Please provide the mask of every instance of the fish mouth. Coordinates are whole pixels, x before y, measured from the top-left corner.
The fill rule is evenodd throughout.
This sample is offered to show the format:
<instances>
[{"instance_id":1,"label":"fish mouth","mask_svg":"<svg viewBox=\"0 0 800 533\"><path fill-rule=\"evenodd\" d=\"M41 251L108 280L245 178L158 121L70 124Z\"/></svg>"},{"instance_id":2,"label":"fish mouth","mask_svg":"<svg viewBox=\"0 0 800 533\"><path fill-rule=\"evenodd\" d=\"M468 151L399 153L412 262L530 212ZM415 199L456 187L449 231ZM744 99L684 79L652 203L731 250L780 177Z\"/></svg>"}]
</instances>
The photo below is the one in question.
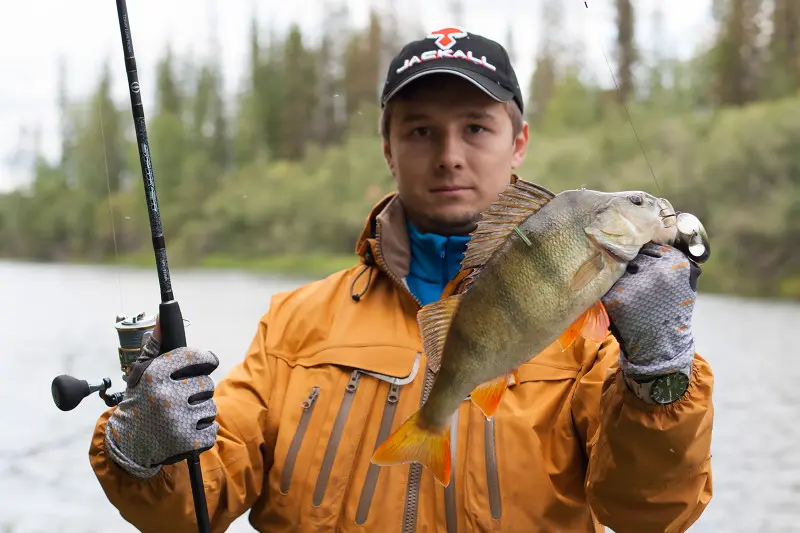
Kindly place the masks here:
<instances>
[{"instance_id":1,"label":"fish mouth","mask_svg":"<svg viewBox=\"0 0 800 533\"><path fill-rule=\"evenodd\" d=\"M659 208L659 217L662 219L662 223L665 228L670 228L676 225L679 212L677 212L668 200L664 198L658 198L657 203Z\"/></svg>"},{"instance_id":2,"label":"fish mouth","mask_svg":"<svg viewBox=\"0 0 800 533\"><path fill-rule=\"evenodd\" d=\"M616 254L612 251L604 248L603 251L606 255L615 261L619 263L624 264L629 262L627 259L620 256Z\"/></svg>"}]
</instances>

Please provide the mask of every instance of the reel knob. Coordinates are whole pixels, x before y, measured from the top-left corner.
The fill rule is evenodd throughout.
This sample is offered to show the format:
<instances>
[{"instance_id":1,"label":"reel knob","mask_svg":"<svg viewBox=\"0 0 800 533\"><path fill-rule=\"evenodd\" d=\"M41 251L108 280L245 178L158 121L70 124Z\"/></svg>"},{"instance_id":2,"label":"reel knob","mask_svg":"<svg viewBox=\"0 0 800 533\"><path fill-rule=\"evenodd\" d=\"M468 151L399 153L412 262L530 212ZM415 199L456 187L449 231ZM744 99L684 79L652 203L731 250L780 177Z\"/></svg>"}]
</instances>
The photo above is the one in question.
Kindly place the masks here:
<instances>
[{"instance_id":1,"label":"reel knob","mask_svg":"<svg viewBox=\"0 0 800 533\"><path fill-rule=\"evenodd\" d=\"M86 380L80 380L68 375L61 375L54 378L51 387L51 393L56 406L63 411L69 411L78 406L83 399L91 393L89 385Z\"/></svg>"},{"instance_id":2,"label":"reel knob","mask_svg":"<svg viewBox=\"0 0 800 533\"><path fill-rule=\"evenodd\" d=\"M95 392L99 392L101 396L105 398L104 392L111 386L111 382L109 378L103 378L102 383L91 384L86 380L81 380L65 374L55 377L51 385L51 394L55 404L61 411L70 411L79 405L84 398Z\"/></svg>"}]
</instances>

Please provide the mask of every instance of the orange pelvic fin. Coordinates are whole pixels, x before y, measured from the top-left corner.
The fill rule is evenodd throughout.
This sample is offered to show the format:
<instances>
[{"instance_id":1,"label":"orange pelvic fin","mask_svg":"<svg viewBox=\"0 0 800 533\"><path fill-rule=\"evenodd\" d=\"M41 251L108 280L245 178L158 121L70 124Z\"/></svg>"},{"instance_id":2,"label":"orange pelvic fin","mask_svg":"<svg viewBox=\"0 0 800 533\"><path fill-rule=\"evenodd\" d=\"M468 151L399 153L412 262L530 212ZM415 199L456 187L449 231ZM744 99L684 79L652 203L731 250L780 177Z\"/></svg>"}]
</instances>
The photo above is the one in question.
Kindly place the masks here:
<instances>
[{"instance_id":1,"label":"orange pelvic fin","mask_svg":"<svg viewBox=\"0 0 800 533\"><path fill-rule=\"evenodd\" d=\"M417 462L430 471L438 482L444 486L449 486L451 474L450 428L426 428L420 418L419 410L407 420L374 451L371 462L377 465L386 466Z\"/></svg>"},{"instance_id":2,"label":"orange pelvic fin","mask_svg":"<svg viewBox=\"0 0 800 533\"><path fill-rule=\"evenodd\" d=\"M606 309L602 302L598 300L593 306L588 309L582 314L559 336L558 341L563 351L569 348L577 339L581 334L588 340L595 342L601 342L606 338L610 322Z\"/></svg>"},{"instance_id":3,"label":"orange pelvic fin","mask_svg":"<svg viewBox=\"0 0 800 533\"><path fill-rule=\"evenodd\" d=\"M517 384L519 383L518 371L516 369L511 372L503 374L500 376L477 386L470 394L471 401L480 408L486 418L490 418L494 415L505 392L508 389L510 382Z\"/></svg>"}]
</instances>

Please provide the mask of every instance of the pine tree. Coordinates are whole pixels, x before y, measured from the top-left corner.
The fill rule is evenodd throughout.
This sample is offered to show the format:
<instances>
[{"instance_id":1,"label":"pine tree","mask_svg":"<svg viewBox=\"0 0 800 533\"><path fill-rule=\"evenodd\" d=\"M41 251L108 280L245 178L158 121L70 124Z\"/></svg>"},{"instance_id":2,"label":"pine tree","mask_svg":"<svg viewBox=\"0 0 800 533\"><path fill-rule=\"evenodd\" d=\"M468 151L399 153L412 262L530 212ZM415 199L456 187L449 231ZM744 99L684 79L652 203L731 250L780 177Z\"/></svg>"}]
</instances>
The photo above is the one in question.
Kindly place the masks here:
<instances>
[{"instance_id":1,"label":"pine tree","mask_svg":"<svg viewBox=\"0 0 800 533\"><path fill-rule=\"evenodd\" d=\"M617 32L617 52L618 66L617 79L619 86L618 97L621 102L626 102L634 95L634 76L633 72L638 55L634 42L635 29L634 31L635 17L631 0L616 0Z\"/></svg>"},{"instance_id":2,"label":"pine tree","mask_svg":"<svg viewBox=\"0 0 800 533\"><path fill-rule=\"evenodd\" d=\"M723 106L740 106L757 99L760 93L763 62L763 51L760 45L761 30L757 19L762 7L762 0L731 0L726 4L716 4L716 16L719 20L719 36L712 53L714 83L713 88L716 102Z\"/></svg>"}]
</instances>

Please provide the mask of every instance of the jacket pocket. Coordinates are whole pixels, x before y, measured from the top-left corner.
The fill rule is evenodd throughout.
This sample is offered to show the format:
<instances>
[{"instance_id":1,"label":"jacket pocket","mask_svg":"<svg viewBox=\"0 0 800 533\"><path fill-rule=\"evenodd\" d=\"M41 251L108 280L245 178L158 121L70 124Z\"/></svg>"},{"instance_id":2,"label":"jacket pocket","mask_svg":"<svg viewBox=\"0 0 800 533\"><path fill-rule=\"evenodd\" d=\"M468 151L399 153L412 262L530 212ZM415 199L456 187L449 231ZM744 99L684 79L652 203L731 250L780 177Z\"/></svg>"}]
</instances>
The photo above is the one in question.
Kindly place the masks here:
<instances>
[{"instance_id":1,"label":"jacket pocket","mask_svg":"<svg viewBox=\"0 0 800 533\"><path fill-rule=\"evenodd\" d=\"M369 515L376 486L381 467L371 463L368 469L366 477L362 487L356 512L355 523L362 526L366 521ZM375 448L389 436L394 419L401 390L401 385L392 382L389 387L380 421L377 440L376 438Z\"/></svg>"},{"instance_id":2,"label":"jacket pocket","mask_svg":"<svg viewBox=\"0 0 800 533\"><path fill-rule=\"evenodd\" d=\"M327 444L314 490L312 503L317 508L322 502L326 491L337 452L360 380L361 375L358 370L354 370L351 374L348 382L345 388L345 392L333 425Z\"/></svg>"},{"instance_id":3,"label":"jacket pocket","mask_svg":"<svg viewBox=\"0 0 800 533\"><path fill-rule=\"evenodd\" d=\"M494 418L484 420L484 436L485 460L487 483L487 489L490 513L493 519L498 520L502 517L502 502L497 461L496 442Z\"/></svg>"},{"instance_id":4,"label":"jacket pocket","mask_svg":"<svg viewBox=\"0 0 800 533\"><path fill-rule=\"evenodd\" d=\"M563 431L570 431L569 401L579 368L552 366L536 363L525 363L519 369L519 383L509 387L495 416L487 420L476 406L472 406L470 418L469 456L470 470L466 480L466 495L468 519L478 531L544 531L536 518L545 515L546 502L552 499L550 474L552 470L549 463L553 436ZM513 523L504 524L504 516L514 516ZM582 464L581 458L576 457L578 466Z\"/></svg>"},{"instance_id":5,"label":"jacket pocket","mask_svg":"<svg viewBox=\"0 0 800 533\"><path fill-rule=\"evenodd\" d=\"M282 494L287 494L290 488L291 481L298 453L301 447L308 427L309 421L314 409L320 390L318 386L314 386L306 400L302 404L302 413L296 429L293 436L284 464L281 479L280 489Z\"/></svg>"},{"instance_id":6,"label":"jacket pocket","mask_svg":"<svg viewBox=\"0 0 800 533\"><path fill-rule=\"evenodd\" d=\"M376 432L385 440L394 420L394 413L402 384L412 381L420 365L420 355L410 350L400 352L395 348L384 351L379 346L330 349L311 360L297 361L291 369L281 411L273 465L270 477L277 494L268 498L266 513L271 522L291 523L301 530L334 530L340 527L345 504L351 525L360 502L360 515L366 520L378 480L377 472L369 473L371 453L376 445Z\"/></svg>"}]
</instances>

